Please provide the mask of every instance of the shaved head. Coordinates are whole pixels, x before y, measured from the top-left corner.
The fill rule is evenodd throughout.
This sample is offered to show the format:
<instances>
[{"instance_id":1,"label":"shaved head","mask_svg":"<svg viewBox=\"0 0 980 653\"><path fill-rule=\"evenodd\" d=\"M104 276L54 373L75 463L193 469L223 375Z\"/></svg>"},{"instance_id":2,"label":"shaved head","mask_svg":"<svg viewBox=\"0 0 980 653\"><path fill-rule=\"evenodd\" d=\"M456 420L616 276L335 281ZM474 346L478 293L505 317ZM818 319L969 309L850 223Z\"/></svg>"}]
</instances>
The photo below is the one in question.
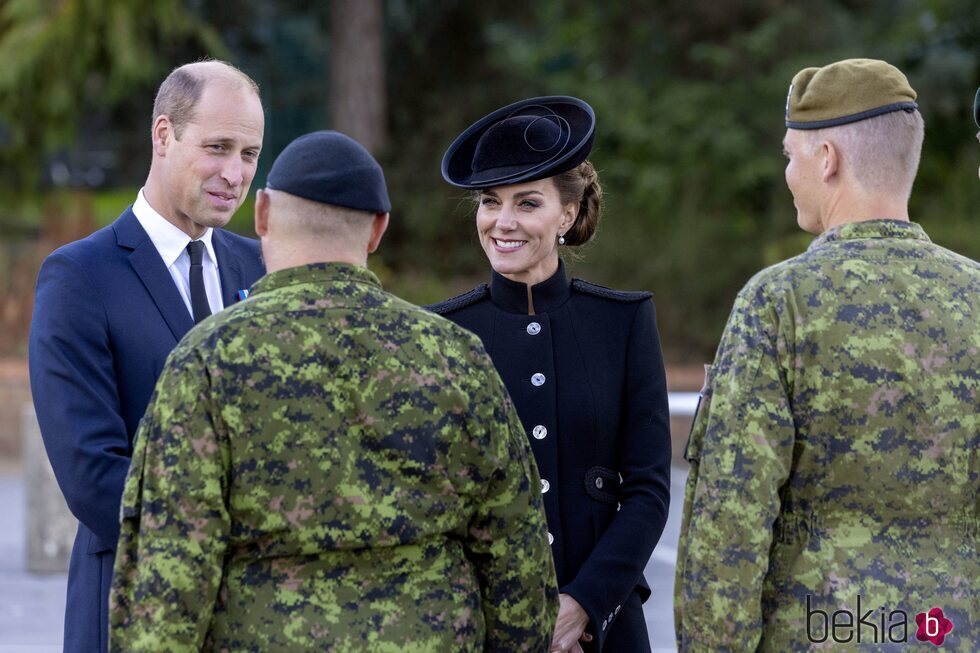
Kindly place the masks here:
<instances>
[{"instance_id":1,"label":"shaved head","mask_svg":"<svg viewBox=\"0 0 980 653\"><path fill-rule=\"evenodd\" d=\"M371 236L372 220L374 213L356 210L312 201L281 191L265 189L271 200L270 213L278 224L279 235L302 241L322 241L334 247L357 250L365 248Z\"/></svg>"},{"instance_id":2,"label":"shaved head","mask_svg":"<svg viewBox=\"0 0 980 653\"><path fill-rule=\"evenodd\" d=\"M815 152L823 140L832 141L841 151L856 181L869 192L893 194L907 201L910 195L918 168L924 135L924 122L919 112L895 111L849 124L814 130L804 130L805 144L811 154Z\"/></svg>"}]
</instances>

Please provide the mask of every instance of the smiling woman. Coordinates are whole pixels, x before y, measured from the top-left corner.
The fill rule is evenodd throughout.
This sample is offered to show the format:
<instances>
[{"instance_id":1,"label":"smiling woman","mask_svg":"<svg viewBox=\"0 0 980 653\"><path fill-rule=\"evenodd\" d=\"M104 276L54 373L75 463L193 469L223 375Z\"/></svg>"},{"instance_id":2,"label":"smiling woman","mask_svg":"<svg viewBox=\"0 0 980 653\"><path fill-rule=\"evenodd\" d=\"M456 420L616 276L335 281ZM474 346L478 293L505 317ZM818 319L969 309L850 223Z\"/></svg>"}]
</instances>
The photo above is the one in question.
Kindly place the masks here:
<instances>
[{"instance_id":1,"label":"smiling woman","mask_svg":"<svg viewBox=\"0 0 980 653\"><path fill-rule=\"evenodd\" d=\"M474 124L452 143L443 160L443 176L452 185L478 191L476 224L480 242L492 268L491 281L467 293L429 308L478 334L493 359L525 428L539 468L549 531L547 535L557 572L560 606L551 651L650 651L642 604L651 593L642 571L663 529L669 501L669 445L666 385L651 293L617 291L567 277L559 253L563 248L585 244L594 236L600 214L602 192L595 169L587 159L594 138L595 119L592 108L577 98L555 96L525 100L497 110Z\"/></svg>"},{"instance_id":2,"label":"smiling woman","mask_svg":"<svg viewBox=\"0 0 980 653\"><path fill-rule=\"evenodd\" d=\"M577 203L562 204L557 189L551 178L486 190L481 192L477 220L477 228L481 243L493 269L509 278L532 286L552 276L558 267L557 241L575 219Z\"/></svg>"}]
</instances>

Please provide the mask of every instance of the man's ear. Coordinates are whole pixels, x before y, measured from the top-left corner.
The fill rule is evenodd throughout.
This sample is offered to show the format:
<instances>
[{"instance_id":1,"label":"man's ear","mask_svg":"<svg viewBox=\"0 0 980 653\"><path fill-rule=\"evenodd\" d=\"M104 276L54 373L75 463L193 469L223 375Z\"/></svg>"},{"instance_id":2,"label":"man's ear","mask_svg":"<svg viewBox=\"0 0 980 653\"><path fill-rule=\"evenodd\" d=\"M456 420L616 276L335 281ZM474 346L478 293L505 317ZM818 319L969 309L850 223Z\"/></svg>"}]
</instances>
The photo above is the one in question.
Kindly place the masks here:
<instances>
[{"instance_id":1,"label":"man's ear","mask_svg":"<svg viewBox=\"0 0 980 653\"><path fill-rule=\"evenodd\" d=\"M374 215L371 233L371 237L368 244L367 253L370 254L376 251L385 232L389 223L389 213L378 213Z\"/></svg>"},{"instance_id":2,"label":"man's ear","mask_svg":"<svg viewBox=\"0 0 980 653\"><path fill-rule=\"evenodd\" d=\"M153 123L151 130L151 140L154 154L158 156L166 156L167 150L170 140L175 138L173 126L167 115L159 115Z\"/></svg>"},{"instance_id":3,"label":"man's ear","mask_svg":"<svg viewBox=\"0 0 980 653\"><path fill-rule=\"evenodd\" d=\"M255 231L260 238L264 237L268 232L268 219L270 200L269 194L263 189L259 189L256 194L255 209L254 213Z\"/></svg>"}]
</instances>

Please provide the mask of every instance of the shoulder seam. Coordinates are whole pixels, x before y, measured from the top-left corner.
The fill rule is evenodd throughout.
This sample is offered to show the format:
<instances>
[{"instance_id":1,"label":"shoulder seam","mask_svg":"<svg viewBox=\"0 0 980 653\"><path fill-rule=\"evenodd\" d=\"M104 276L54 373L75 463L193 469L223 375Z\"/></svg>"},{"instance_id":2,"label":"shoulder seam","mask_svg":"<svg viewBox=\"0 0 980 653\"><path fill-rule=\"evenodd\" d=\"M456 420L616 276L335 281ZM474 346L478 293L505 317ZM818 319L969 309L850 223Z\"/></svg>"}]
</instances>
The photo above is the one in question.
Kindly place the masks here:
<instances>
[{"instance_id":1,"label":"shoulder seam","mask_svg":"<svg viewBox=\"0 0 980 653\"><path fill-rule=\"evenodd\" d=\"M616 301L627 303L631 303L641 301L652 297L654 293L646 291L625 291L617 290L596 284L577 278L573 278L571 284L573 289L583 293Z\"/></svg>"},{"instance_id":2,"label":"shoulder seam","mask_svg":"<svg viewBox=\"0 0 980 653\"><path fill-rule=\"evenodd\" d=\"M109 326L108 313L102 291L99 285L95 283L91 273L86 265L74 257L71 253L64 251L65 246L62 246L49 254L46 260L49 259L61 258L67 261L77 269L88 285L92 288L101 308L103 322L108 334Z\"/></svg>"},{"instance_id":3,"label":"shoulder seam","mask_svg":"<svg viewBox=\"0 0 980 653\"><path fill-rule=\"evenodd\" d=\"M444 301L433 304L425 305L424 308L437 314L443 315L473 304L483 299L489 292L489 284L483 283L471 290Z\"/></svg>"}]
</instances>

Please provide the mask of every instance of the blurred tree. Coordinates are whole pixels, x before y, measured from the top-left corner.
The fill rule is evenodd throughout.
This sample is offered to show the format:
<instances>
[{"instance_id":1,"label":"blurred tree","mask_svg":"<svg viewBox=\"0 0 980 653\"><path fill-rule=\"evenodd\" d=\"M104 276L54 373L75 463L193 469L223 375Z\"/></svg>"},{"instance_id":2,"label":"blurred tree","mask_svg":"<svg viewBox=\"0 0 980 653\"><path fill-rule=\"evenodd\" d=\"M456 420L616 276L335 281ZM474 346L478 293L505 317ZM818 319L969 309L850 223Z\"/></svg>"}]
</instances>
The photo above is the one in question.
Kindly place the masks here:
<instances>
[{"instance_id":1,"label":"blurred tree","mask_svg":"<svg viewBox=\"0 0 980 653\"><path fill-rule=\"evenodd\" d=\"M332 0L330 4L330 61L329 116L333 128L352 137L373 153L377 153L384 147L386 119L385 68L383 41L383 10L381 0Z\"/></svg>"},{"instance_id":2,"label":"blurred tree","mask_svg":"<svg viewBox=\"0 0 980 653\"><path fill-rule=\"evenodd\" d=\"M486 279L489 267L474 235L473 208L467 194L445 184L440 175L440 157L451 140L473 120L506 103L532 95L573 94L588 100L597 109L598 129L593 157L606 188L607 212L597 238L581 260L571 261L572 273L615 287L654 290L667 356L672 362L709 359L738 288L758 269L802 251L811 238L797 229L791 199L782 177L783 108L789 79L801 68L856 56L884 58L905 70L918 93L928 132L911 210L936 241L980 259L980 233L975 226L980 198L970 102L980 76L980 17L975 0L641 0L603 3L585 0L447 2L443 0L331 0L241 0L232 4L199 0L0 0L0 184L17 187L25 176L11 166L14 150L23 161L64 143L81 127L79 142L89 148L93 134L114 138L104 149L120 153L118 170L144 171L129 162L146 160L145 144L150 92L166 68L204 54L227 57L259 80L267 110L265 148L254 186L262 186L268 165L287 142L301 133L333 125L368 143L372 137L340 122L342 109L331 107L331 93L353 108L351 120L365 119L374 101L352 99L365 90L385 107L369 119L386 144L376 151L384 167L395 210L383 247L371 263L389 288L419 303L438 300ZM383 65L371 63L373 73L357 72L367 50L356 24L368 25L372 51L383 47ZM243 208L232 223L248 233L251 215ZM370 12L371 19L340 18L342 11ZM109 103L129 109L91 110Z\"/></svg>"},{"instance_id":3,"label":"blurred tree","mask_svg":"<svg viewBox=\"0 0 980 653\"><path fill-rule=\"evenodd\" d=\"M116 104L142 86L156 82L171 64L166 55L176 43L195 42L217 57L227 54L218 33L189 11L182 0L159 0L136 2L129 0L6 0L0 7L0 93L0 118L4 141L1 156L20 183L36 181L36 173L43 154L74 141L79 120L86 108Z\"/></svg>"},{"instance_id":4,"label":"blurred tree","mask_svg":"<svg viewBox=\"0 0 980 653\"><path fill-rule=\"evenodd\" d=\"M0 276L5 282L0 289L0 351L14 351L25 342L32 307L33 281L40 261L53 247L91 232L95 227L90 193L81 187L103 179L104 172L97 166L89 168L100 176L77 185L64 161L52 167L54 183L75 187L61 193L46 192L40 215L41 240L25 243L17 239L25 233L23 213L32 193L43 180L41 164L47 155L76 141L81 119L93 122L93 113L105 121L111 108L126 102L137 89L156 83L171 63L167 55L176 44L196 43L217 57L227 53L217 32L200 21L180 0L6 0L0 4L0 134L0 195L8 208L0 214L0 222L4 227L4 239L0 246ZM149 124L148 116L142 123L144 135ZM10 205L21 207L11 212Z\"/></svg>"},{"instance_id":5,"label":"blurred tree","mask_svg":"<svg viewBox=\"0 0 980 653\"><path fill-rule=\"evenodd\" d=\"M502 17L483 10L479 26L460 37L472 41L463 51L483 52L490 62L460 62L440 54L429 54L428 66L438 60L463 71L456 97L466 101L467 71L487 93L480 108L471 110L463 124L498 106L528 95L575 94L591 102L599 119L593 156L607 191L607 215L587 258L573 265L575 272L613 286L654 289L670 359L709 359L737 289L759 268L800 252L811 238L797 229L791 199L783 181L781 147L785 93L792 75L799 69L849 57L881 57L903 69L920 93L920 107L927 124L926 148L911 211L937 239L975 258L980 257L980 237L964 237L980 203L980 189L965 158L976 149L965 135L969 127L966 101L980 76L980 17L975 0L774 0L748 0L724 4L709 0L638 0L628 3L597 3L586 0L541 0ZM447 244L434 249L429 263L467 272L474 268ZM463 223L454 244L473 252L477 267L484 265L472 237L472 223ZM447 118L454 118L459 106L443 100ZM426 70L427 61L401 62L400 66ZM455 134L447 119L442 148ZM442 41L439 51L458 52ZM444 197L460 196L447 188ZM425 162L437 171L438 161Z\"/></svg>"}]
</instances>

